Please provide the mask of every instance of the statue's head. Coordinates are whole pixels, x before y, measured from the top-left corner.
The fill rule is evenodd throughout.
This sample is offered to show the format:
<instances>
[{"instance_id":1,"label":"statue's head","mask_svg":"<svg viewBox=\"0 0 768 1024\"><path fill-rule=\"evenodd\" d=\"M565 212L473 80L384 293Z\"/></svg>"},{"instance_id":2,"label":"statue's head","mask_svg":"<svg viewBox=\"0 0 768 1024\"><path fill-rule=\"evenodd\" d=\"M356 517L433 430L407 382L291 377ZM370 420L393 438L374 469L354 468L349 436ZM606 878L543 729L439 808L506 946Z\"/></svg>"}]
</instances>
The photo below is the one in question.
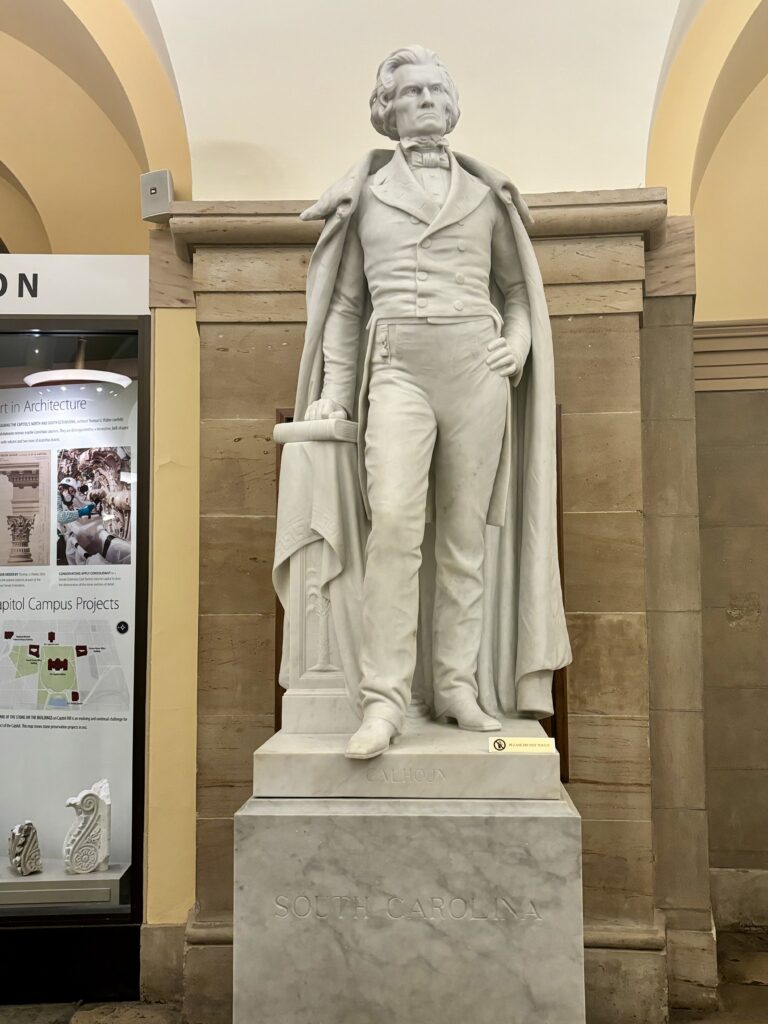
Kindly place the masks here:
<instances>
[{"instance_id":1,"label":"statue's head","mask_svg":"<svg viewBox=\"0 0 768 1024\"><path fill-rule=\"evenodd\" d=\"M440 136L453 130L460 115L457 89L448 71L433 51L420 45L413 45L392 52L379 66L376 84L370 99L371 121L377 132L395 140L409 136Z\"/></svg>"}]
</instances>

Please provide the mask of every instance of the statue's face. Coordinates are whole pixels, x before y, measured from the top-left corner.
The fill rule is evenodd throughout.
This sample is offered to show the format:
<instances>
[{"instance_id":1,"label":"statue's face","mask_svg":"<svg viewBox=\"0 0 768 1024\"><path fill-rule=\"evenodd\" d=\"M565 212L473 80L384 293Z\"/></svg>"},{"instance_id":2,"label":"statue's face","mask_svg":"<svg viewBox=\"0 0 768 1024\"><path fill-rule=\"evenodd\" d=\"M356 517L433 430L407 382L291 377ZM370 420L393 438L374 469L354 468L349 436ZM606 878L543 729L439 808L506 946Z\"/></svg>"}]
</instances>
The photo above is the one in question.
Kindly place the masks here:
<instances>
[{"instance_id":1,"label":"statue's face","mask_svg":"<svg viewBox=\"0 0 768 1024\"><path fill-rule=\"evenodd\" d=\"M397 130L399 137L440 135L444 134L447 121L447 111L450 101L439 69L431 65L416 65L406 64L398 67L394 72L395 92L393 103Z\"/></svg>"}]
</instances>

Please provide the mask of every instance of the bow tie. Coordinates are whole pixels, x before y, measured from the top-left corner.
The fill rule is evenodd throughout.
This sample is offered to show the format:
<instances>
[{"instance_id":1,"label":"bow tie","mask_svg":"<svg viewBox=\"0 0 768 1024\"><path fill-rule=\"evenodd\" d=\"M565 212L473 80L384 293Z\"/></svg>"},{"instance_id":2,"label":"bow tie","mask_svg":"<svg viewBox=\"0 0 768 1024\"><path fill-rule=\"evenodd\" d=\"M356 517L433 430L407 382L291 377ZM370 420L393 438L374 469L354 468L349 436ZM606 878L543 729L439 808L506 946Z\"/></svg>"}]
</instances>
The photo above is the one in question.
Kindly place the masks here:
<instances>
[{"instance_id":1,"label":"bow tie","mask_svg":"<svg viewBox=\"0 0 768 1024\"><path fill-rule=\"evenodd\" d=\"M411 167L435 168L440 167L447 169L451 168L448 154L444 150L438 151L434 150L426 151L416 149L407 152L407 158Z\"/></svg>"}]
</instances>

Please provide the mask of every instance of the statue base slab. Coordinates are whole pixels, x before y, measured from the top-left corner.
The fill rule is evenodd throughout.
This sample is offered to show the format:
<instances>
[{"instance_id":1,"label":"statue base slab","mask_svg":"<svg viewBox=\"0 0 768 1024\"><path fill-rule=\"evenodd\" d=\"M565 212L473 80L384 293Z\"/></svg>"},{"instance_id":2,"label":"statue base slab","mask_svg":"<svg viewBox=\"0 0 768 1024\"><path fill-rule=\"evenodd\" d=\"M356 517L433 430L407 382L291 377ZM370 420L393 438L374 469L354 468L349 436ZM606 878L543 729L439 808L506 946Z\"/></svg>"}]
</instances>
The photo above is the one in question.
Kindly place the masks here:
<instances>
[{"instance_id":1,"label":"statue base slab","mask_svg":"<svg viewBox=\"0 0 768 1024\"><path fill-rule=\"evenodd\" d=\"M419 717L408 717L403 735L382 755L363 761L347 759L344 755L350 733L309 734L278 732L254 753L254 797L286 797L433 798L471 798L560 800L560 757L554 749L539 753L489 752L489 741L501 736L527 740L545 738L544 730L536 720L503 718L499 733L474 733Z\"/></svg>"},{"instance_id":2,"label":"statue base slab","mask_svg":"<svg viewBox=\"0 0 768 1024\"><path fill-rule=\"evenodd\" d=\"M563 789L556 800L421 799L252 799L235 815L234 1024L389 1024L400 1021L416 1024L496 1024L500 1021L585 1024L584 995L580 817Z\"/></svg>"}]
</instances>

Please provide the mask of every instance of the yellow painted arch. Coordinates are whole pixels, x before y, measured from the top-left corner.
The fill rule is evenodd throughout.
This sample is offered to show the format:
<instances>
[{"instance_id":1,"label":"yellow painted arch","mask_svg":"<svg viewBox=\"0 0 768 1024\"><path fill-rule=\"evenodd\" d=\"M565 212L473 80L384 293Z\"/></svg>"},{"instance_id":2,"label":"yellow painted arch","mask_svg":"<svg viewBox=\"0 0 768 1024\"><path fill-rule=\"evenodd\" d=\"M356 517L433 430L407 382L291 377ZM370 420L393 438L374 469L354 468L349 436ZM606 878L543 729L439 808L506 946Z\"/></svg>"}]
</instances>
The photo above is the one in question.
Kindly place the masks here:
<instances>
[{"instance_id":1,"label":"yellow painted arch","mask_svg":"<svg viewBox=\"0 0 768 1024\"><path fill-rule=\"evenodd\" d=\"M725 61L713 88L702 124L693 168L691 190L691 203L694 207L702 180L712 157L724 133L748 98L768 74L768 0L762 0L740 33Z\"/></svg>"},{"instance_id":2,"label":"yellow painted arch","mask_svg":"<svg viewBox=\"0 0 768 1024\"><path fill-rule=\"evenodd\" d=\"M39 214L30 197L19 180L5 164L0 161L0 238L9 251L18 252L51 253L51 244Z\"/></svg>"},{"instance_id":3,"label":"yellow painted arch","mask_svg":"<svg viewBox=\"0 0 768 1024\"><path fill-rule=\"evenodd\" d=\"M0 235L14 251L50 251L62 253L146 253L149 235L140 215L138 176L148 169L170 169L178 198L191 197L191 165L184 121L176 89L151 44L123 0L6 0L0 0L0 158L13 174L0 176Z\"/></svg>"},{"instance_id":4,"label":"yellow painted arch","mask_svg":"<svg viewBox=\"0 0 768 1024\"><path fill-rule=\"evenodd\" d=\"M698 174L697 189L707 160L706 152L717 135L719 123L728 105L720 99L710 108L720 78L729 61L736 45L756 11L765 5L765 0L708 0L695 19L681 44L670 68L658 102L649 140L646 179L648 185L665 185L668 190L670 212L675 215L690 215L693 206L695 174Z\"/></svg>"}]
</instances>

